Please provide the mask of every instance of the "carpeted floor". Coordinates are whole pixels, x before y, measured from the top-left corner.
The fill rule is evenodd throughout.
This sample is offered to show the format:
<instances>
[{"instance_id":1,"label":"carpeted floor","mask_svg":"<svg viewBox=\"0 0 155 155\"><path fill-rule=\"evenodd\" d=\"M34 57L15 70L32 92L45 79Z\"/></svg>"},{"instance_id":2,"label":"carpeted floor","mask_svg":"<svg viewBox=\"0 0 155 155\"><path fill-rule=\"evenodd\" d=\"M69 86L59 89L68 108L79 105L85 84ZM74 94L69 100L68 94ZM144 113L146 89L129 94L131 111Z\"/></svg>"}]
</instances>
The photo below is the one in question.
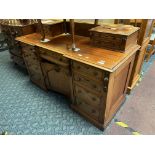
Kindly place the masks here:
<instances>
[{"instance_id":1,"label":"carpeted floor","mask_svg":"<svg viewBox=\"0 0 155 155\"><path fill-rule=\"evenodd\" d=\"M42 90L30 82L29 77L25 71L19 67L14 65L10 60L10 57L8 51L3 51L5 52L0 52L0 132L6 131L10 134L44 134L52 135L55 134L79 134L88 135L93 134L97 135L104 134L132 134L126 130L116 125L113 120L104 132L98 129L79 115L70 109L68 105L70 101L63 96L55 93L51 91L47 93ZM147 98L143 96L145 89L150 92L149 96L151 95L150 88L146 88L145 77L144 78L137 88L135 89L121 108L118 112L115 117L130 124L138 130L145 134L155 133L155 123L150 127L151 123L148 124L149 127L147 129L147 121L148 117L151 117L155 116L155 109L152 109L153 105L153 101L149 103L150 96L148 100L144 100L142 106L139 101ZM155 63L153 64L154 59L155 61L155 56L153 56L149 63L144 63L143 70L147 80L152 77L153 72L151 67L155 67ZM145 109L148 110L147 114L147 118L143 119L144 113L143 113ZM145 132L142 131L143 121L145 121ZM138 124L138 120L135 121L136 117L140 121ZM149 109L151 113L149 116ZM151 69L151 73L147 73L150 71ZM155 92L155 87L151 86L153 87ZM141 92L138 92L140 88ZM150 131L149 129L153 129ZM150 82L151 85L151 79Z\"/></svg>"}]
</instances>

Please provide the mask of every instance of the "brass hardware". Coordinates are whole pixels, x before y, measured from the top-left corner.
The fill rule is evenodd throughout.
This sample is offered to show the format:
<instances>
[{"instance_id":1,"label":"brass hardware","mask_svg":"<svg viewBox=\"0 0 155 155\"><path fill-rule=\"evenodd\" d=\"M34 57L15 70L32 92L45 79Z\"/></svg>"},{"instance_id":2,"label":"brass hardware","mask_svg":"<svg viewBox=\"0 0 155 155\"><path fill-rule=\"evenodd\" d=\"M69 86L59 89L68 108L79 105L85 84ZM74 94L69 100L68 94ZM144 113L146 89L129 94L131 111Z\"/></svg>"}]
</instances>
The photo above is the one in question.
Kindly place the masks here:
<instances>
[{"instance_id":1,"label":"brass hardware","mask_svg":"<svg viewBox=\"0 0 155 155\"><path fill-rule=\"evenodd\" d=\"M105 76L103 80L103 84L104 84L103 88L104 92L107 92L108 88L109 76L109 75L106 71Z\"/></svg>"}]
</instances>

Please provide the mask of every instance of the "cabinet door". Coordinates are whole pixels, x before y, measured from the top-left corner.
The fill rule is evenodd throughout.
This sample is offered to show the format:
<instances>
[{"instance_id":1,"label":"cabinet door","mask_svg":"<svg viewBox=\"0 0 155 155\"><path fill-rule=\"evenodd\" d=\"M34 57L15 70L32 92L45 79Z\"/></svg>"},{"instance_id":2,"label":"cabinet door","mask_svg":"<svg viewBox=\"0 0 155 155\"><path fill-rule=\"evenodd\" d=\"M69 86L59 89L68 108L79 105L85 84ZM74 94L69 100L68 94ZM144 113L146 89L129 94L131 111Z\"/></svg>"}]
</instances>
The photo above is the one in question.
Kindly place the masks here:
<instances>
[{"instance_id":1,"label":"cabinet door","mask_svg":"<svg viewBox=\"0 0 155 155\"><path fill-rule=\"evenodd\" d=\"M29 73L31 79L34 83L40 87L45 90L47 89L45 83L44 77L40 63L40 61L37 55L37 50L36 48L32 46L27 46L30 48L27 48L23 47L22 51L23 57Z\"/></svg>"},{"instance_id":2,"label":"cabinet door","mask_svg":"<svg viewBox=\"0 0 155 155\"><path fill-rule=\"evenodd\" d=\"M69 69L55 64L48 63L44 62L46 63L42 63L43 69L45 72L46 70L46 76L48 79L48 81L50 89L63 94L69 96L70 96L70 88L71 78Z\"/></svg>"}]
</instances>

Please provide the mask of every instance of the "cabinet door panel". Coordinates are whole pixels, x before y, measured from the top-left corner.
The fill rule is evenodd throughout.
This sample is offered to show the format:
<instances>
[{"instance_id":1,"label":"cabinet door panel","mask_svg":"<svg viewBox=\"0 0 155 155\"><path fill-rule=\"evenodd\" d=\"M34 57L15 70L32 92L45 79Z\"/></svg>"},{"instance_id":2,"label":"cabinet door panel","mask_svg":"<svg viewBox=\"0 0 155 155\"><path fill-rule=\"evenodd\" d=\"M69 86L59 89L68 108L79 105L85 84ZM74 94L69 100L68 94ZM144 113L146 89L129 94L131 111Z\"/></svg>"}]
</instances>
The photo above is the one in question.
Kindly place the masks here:
<instances>
[{"instance_id":1,"label":"cabinet door panel","mask_svg":"<svg viewBox=\"0 0 155 155\"><path fill-rule=\"evenodd\" d=\"M63 94L69 96L70 96L70 86L71 78L70 74L69 69L61 67L61 66L53 64L47 63L42 63L43 69L44 70L46 71L46 77L48 77L48 81L50 89Z\"/></svg>"}]
</instances>

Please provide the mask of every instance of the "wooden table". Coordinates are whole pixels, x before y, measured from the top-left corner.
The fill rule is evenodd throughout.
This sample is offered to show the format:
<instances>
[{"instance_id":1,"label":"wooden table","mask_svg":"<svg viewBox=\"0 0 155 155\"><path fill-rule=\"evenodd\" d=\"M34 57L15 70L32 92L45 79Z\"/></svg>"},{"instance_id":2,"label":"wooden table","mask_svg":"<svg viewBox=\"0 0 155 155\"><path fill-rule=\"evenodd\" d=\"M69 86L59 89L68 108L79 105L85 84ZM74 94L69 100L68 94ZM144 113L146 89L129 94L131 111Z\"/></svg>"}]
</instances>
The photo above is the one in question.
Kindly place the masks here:
<instances>
[{"instance_id":1,"label":"wooden table","mask_svg":"<svg viewBox=\"0 0 155 155\"><path fill-rule=\"evenodd\" d=\"M16 40L20 41L21 43L23 54L24 59L29 72L30 77L33 82L42 88L46 90L50 89L61 93L67 96L71 99L70 107L76 111L94 124L101 129L105 128L116 112L124 101L125 100L126 92L136 52L141 46L136 45L132 47L124 53L116 52L95 47L90 44L90 39L87 37L79 36L75 36L76 46L81 50L77 52L70 51L68 47L71 45L71 40L70 36L64 34L54 38L46 37L52 41L45 43L40 42L41 37L40 34L34 33L28 35L16 38Z\"/></svg>"}]
</instances>

